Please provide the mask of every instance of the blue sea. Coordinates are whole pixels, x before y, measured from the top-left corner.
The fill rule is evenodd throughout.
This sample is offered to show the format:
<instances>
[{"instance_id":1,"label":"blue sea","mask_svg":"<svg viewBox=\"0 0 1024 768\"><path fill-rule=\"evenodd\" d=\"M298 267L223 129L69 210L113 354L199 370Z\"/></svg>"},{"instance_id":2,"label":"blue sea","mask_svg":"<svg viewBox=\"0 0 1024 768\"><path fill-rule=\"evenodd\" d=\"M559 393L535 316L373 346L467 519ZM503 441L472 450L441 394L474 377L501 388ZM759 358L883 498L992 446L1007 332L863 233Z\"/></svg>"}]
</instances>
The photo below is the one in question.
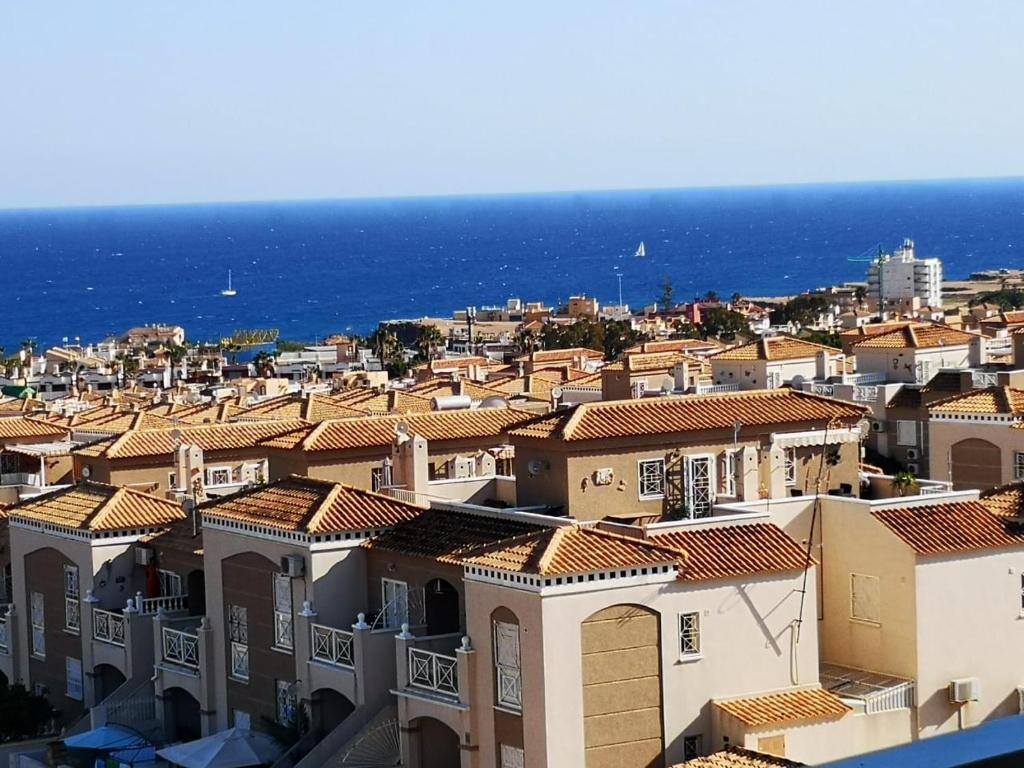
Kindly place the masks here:
<instances>
[{"instance_id":1,"label":"blue sea","mask_svg":"<svg viewBox=\"0 0 1024 768\"><path fill-rule=\"evenodd\" d=\"M1016 179L402 199L0 211L0 343L11 350L27 337L51 345L66 337L92 341L141 323L181 323L193 340L216 339L238 328L279 328L284 339L311 340L338 332L369 332L379 320L443 315L465 306L499 304L512 297L556 303L581 292L615 303L621 274L624 299L635 308L654 301L667 274L680 301L712 289L722 294L779 295L864 277L866 264L856 261L911 236L921 256L941 256L950 278L986 268L1024 266L1024 180ZM221 297L230 268L237 297ZM633 257L639 241L645 242L647 258Z\"/></svg>"}]
</instances>

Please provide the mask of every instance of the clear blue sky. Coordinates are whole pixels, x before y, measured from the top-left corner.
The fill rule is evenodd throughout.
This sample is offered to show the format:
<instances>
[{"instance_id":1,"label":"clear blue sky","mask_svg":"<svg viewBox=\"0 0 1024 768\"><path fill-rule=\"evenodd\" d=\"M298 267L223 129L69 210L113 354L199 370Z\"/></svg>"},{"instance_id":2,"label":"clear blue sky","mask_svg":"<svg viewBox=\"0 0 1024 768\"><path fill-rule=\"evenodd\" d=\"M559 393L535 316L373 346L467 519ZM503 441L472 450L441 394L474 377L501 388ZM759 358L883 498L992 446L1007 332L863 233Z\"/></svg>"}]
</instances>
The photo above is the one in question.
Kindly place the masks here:
<instances>
[{"instance_id":1,"label":"clear blue sky","mask_svg":"<svg viewBox=\"0 0 1024 768\"><path fill-rule=\"evenodd\" d=\"M1023 3L1013 0L857 0L749 0L470 2L264 2L260 0L201 0L108 2L5 0L0 1L0 207L473 193L1024 175Z\"/></svg>"}]
</instances>

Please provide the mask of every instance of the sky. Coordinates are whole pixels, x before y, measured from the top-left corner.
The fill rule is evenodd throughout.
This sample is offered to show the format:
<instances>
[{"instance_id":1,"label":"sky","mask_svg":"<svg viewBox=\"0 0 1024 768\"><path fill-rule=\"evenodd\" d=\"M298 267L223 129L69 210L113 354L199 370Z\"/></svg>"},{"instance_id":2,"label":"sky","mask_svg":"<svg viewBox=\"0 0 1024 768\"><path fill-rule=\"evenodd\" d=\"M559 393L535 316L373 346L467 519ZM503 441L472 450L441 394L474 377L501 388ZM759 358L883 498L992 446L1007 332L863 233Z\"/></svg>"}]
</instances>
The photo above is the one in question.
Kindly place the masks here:
<instances>
[{"instance_id":1,"label":"sky","mask_svg":"<svg viewBox=\"0 0 1024 768\"><path fill-rule=\"evenodd\" d=\"M146 1L0 0L0 208L526 192L1024 175L1024 149L1021 145L1024 5L1016 0L926 1L718 0L556 0L397 2L206 0Z\"/></svg>"}]
</instances>

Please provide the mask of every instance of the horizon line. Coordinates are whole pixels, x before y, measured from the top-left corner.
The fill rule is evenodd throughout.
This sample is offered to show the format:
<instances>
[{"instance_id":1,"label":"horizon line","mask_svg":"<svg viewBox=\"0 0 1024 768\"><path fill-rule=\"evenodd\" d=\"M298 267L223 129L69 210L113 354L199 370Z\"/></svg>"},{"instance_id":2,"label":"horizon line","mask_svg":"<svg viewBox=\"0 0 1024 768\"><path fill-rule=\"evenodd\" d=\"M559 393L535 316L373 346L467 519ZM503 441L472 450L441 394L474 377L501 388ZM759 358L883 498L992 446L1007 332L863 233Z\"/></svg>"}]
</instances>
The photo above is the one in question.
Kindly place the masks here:
<instances>
[{"instance_id":1,"label":"horizon line","mask_svg":"<svg viewBox=\"0 0 1024 768\"><path fill-rule=\"evenodd\" d=\"M937 183L966 183L1024 181L1024 175L1011 174L1002 176L927 177L919 178L877 179L854 179L827 181L807 181L727 184L579 189L561 189L526 191L436 193L383 195L275 198L227 199L200 201L139 202L133 203L90 203L63 205L32 205L12 207L0 207L0 213L78 211L136 208L162 208L331 203L359 203L498 198L650 193L673 192L749 190L812 187L840 187L874 185L903 185Z\"/></svg>"}]
</instances>

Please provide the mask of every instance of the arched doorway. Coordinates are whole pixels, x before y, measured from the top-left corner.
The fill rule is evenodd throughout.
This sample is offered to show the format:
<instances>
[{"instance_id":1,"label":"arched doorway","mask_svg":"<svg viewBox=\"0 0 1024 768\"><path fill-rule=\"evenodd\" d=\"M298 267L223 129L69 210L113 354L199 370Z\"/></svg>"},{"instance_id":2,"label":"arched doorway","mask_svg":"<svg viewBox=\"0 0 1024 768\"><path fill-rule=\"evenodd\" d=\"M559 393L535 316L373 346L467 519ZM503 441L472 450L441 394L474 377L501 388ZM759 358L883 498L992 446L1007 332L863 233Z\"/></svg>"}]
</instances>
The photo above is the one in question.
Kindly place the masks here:
<instances>
[{"instance_id":1,"label":"arched doorway","mask_svg":"<svg viewBox=\"0 0 1024 768\"><path fill-rule=\"evenodd\" d=\"M983 490L999 486L1002 482L1002 459L1001 450L997 445L981 439L973 438L960 441L952 445L950 451L950 470L954 490Z\"/></svg>"},{"instance_id":2,"label":"arched doorway","mask_svg":"<svg viewBox=\"0 0 1024 768\"><path fill-rule=\"evenodd\" d=\"M205 615L205 576L203 571L197 569L188 574L186 580L186 589L188 597L188 605L189 615L194 616L201 616Z\"/></svg>"},{"instance_id":3,"label":"arched doorway","mask_svg":"<svg viewBox=\"0 0 1024 768\"><path fill-rule=\"evenodd\" d=\"M125 682L126 678L122 672L112 665L104 664L100 664L95 667L94 672L94 688L97 703L101 703Z\"/></svg>"},{"instance_id":4,"label":"arched doorway","mask_svg":"<svg viewBox=\"0 0 1024 768\"><path fill-rule=\"evenodd\" d=\"M190 693L179 687L173 687L164 690L164 721L166 732L171 741L190 741L202 737L201 728L200 704Z\"/></svg>"},{"instance_id":5,"label":"arched doorway","mask_svg":"<svg viewBox=\"0 0 1024 768\"><path fill-rule=\"evenodd\" d=\"M416 747L419 758L418 765L422 768L460 768L461 761L459 737L450 727L438 720L428 717L422 717L411 721L410 725L416 733Z\"/></svg>"},{"instance_id":6,"label":"arched doorway","mask_svg":"<svg viewBox=\"0 0 1024 768\"><path fill-rule=\"evenodd\" d=\"M662 719L659 615L650 609L635 605L615 605L591 615L581 624L583 702L586 765L590 768L613 765L623 768L661 768L664 764Z\"/></svg>"},{"instance_id":7,"label":"arched doorway","mask_svg":"<svg viewBox=\"0 0 1024 768\"><path fill-rule=\"evenodd\" d=\"M428 635L439 635L459 632L461 628L460 616L459 595L456 589L444 579L436 578L427 583L425 590L425 609Z\"/></svg>"},{"instance_id":8,"label":"arched doorway","mask_svg":"<svg viewBox=\"0 0 1024 768\"><path fill-rule=\"evenodd\" d=\"M333 689L323 688L313 692L311 700L311 719L313 729L323 734L328 733L347 718L354 710L356 706L346 697Z\"/></svg>"}]
</instances>

